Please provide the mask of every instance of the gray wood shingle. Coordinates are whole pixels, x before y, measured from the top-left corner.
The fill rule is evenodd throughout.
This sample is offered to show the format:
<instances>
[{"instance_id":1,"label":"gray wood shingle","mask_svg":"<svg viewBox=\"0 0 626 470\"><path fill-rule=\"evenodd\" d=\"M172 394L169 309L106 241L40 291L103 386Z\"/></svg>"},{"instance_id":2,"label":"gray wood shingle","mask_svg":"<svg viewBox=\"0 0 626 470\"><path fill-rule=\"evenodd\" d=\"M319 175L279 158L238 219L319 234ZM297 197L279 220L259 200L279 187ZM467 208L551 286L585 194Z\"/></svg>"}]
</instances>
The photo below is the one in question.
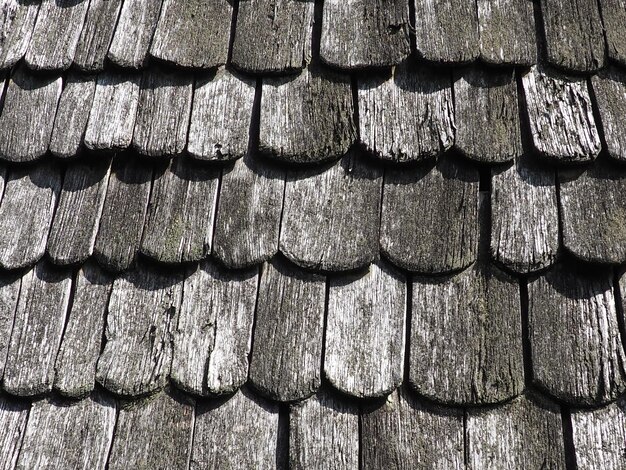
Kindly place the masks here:
<instances>
[{"instance_id":1,"label":"gray wood shingle","mask_svg":"<svg viewBox=\"0 0 626 470\"><path fill-rule=\"evenodd\" d=\"M19 272L15 273L3 273L0 277L0 378L2 377L5 368L12 330L14 322L16 309L20 293L21 283L21 277Z\"/></svg>"},{"instance_id":2,"label":"gray wood shingle","mask_svg":"<svg viewBox=\"0 0 626 470\"><path fill-rule=\"evenodd\" d=\"M89 0L89 8L76 50L74 58L74 64L80 69L85 71L94 72L101 71L104 66L104 61L112 39L117 22L122 2L122 0Z\"/></svg>"},{"instance_id":3,"label":"gray wood shingle","mask_svg":"<svg viewBox=\"0 0 626 470\"><path fill-rule=\"evenodd\" d=\"M591 82L595 99L598 107L598 111L608 152L611 157L617 160L626 161L626 116L623 111L626 106L626 74L614 67L610 67L601 71L591 78Z\"/></svg>"},{"instance_id":4,"label":"gray wood shingle","mask_svg":"<svg viewBox=\"0 0 626 470\"><path fill-rule=\"evenodd\" d=\"M26 428L29 409L29 405L21 401L17 401L6 396L0 395L0 424L2 431L0 435L0 455L4 456L0 464L0 470L14 470L16 465L22 443L24 434Z\"/></svg>"},{"instance_id":5,"label":"gray wood shingle","mask_svg":"<svg viewBox=\"0 0 626 470\"><path fill-rule=\"evenodd\" d=\"M624 34L624 24L626 24L626 0L600 0L599 3L607 46L608 57L622 66L626 64L626 37Z\"/></svg>"},{"instance_id":6,"label":"gray wood shingle","mask_svg":"<svg viewBox=\"0 0 626 470\"><path fill-rule=\"evenodd\" d=\"M40 1L34 0L27 1L21 0L3 0L0 3L0 22L3 26L3 33L0 39L0 70L8 69L14 66L25 54L29 46L40 5Z\"/></svg>"}]
</instances>

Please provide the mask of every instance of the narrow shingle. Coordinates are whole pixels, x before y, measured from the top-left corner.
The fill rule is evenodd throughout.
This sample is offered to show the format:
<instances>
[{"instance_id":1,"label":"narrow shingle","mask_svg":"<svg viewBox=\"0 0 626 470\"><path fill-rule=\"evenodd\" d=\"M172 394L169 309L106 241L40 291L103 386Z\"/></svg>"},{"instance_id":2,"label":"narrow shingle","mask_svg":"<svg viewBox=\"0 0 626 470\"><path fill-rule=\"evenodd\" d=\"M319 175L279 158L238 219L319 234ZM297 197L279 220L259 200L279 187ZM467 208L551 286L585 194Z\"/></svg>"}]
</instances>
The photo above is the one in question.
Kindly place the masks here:
<instances>
[{"instance_id":1,"label":"narrow shingle","mask_svg":"<svg viewBox=\"0 0 626 470\"><path fill-rule=\"evenodd\" d=\"M74 58L74 64L81 70L92 72L97 72L102 70L104 66L104 61L112 39L119 15L122 0L89 0L89 7Z\"/></svg>"},{"instance_id":2,"label":"narrow shingle","mask_svg":"<svg viewBox=\"0 0 626 470\"><path fill-rule=\"evenodd\" d=\"M0 276L0 378L2 377L5 368L8 351L10 344L11 334L14 322L16 309L19 297L21 284L21 273L19 272L3 273Z\"/></svg>"},{"instance_id":3,"label":"narrow shingle","mask_svg":"<svg viewBox=\"0 0 626 470\"><path fill-rule=\"evenodd\" d=\"M600 0L599 2L606 40L607 45L608 57L622 66L626 65L626 35L624 35L624 26L626 23L626 0Z\"/></svg>"},{"instance_id":4,"label":"narrow shingle","mask_svg":"<svg viewBox=\"0 0 626 470\"><path fill-rule=\"evenodd\" d=\"M7 396L0 396L0 424L2 431L2 435L0 438L0 455L4 456L0 464L0 469L5 470L14 470L22 444L23 438L26 428L29 409L29 404L22 401L17 401Z\"/></svg>"},{"instance_id":5,"label":"narrow shingle","mask_svg":"<svg viewBox=\"0 0 626 470\"><path fill-rule=\"evenodd\" d=\"M598 107L598 111L609 156L620 161L626 161L626 114L623 112L626 107L626 74L615 67L611 67L601 71L591 78L591 82L595 99Z\"/></svg>"},{"instance_id":6,"label":"narrow shingle","mask_svg":"<svg viewBox=\"0 0 626 470\"><path fill-rule=\"evenodd\" d=\"M40 7L40 2L35 0L28 1L20 0L3 0L0 4L0 22L3 26L3 33L0 39L0 70L10 69L24 56L29 46L38 12Z\"/></svg>"}]
</instances>

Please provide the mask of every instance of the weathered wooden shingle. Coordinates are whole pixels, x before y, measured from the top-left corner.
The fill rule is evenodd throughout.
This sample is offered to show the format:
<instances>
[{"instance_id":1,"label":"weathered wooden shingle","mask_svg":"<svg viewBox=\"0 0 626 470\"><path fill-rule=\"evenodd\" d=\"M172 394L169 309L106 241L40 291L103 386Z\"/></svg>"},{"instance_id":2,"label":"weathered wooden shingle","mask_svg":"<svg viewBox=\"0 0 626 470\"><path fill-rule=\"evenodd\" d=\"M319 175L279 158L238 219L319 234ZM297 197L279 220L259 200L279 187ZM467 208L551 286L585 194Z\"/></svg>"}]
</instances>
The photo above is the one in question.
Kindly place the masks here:
<instances>
[{"instance_id":1,"label":"weathered wooden shingle","mask_svg":"<svg viewBox=\"0 0 626 470\"><path fill-rule=\"evenodd\" d=\"M202 262L199 268L184 281L184 297L174 338L174 350L171 377L178 388L197 395L233 393L246 382L248 375L248 359L257 294L258 270L234 271L222 268L213 262Z\"/></svg>"},{"instance_id":2,"label":"weathered wooden shingle","mask_svg":"<svg viewBox=\"0 0 626 470\"><path fill-rule=\"evenodd\" d=\"M594 270L580 266L575 267L558 264L544 275L529 283L529 333L532 361L532 376L534 383L552 395L569 403L596 405L616 399L626 388L626 356L620 339L615 299L612 283L612 273L610 269Z\"/></svg>"},{"instance_id":3,"label":"weathered wooden shingle","mask_svg":"<svg viewBox=\"0 0 626 470\"><path fill-rule=\"evenodd\" d=\"M154 396L134 402L122 403L107 467L111 470L125 470L131 468L152 468L156 469L177 468L187 468L191 451L190 446L193 429L193 418L194 410L193 405L180 396L162 392Z\"/></svg>"},{"instance_id":4,"label":"weathered wooden shingle","mask_svg":"<svg viewBox=\"0 0 626 470\"><path fill-rule=\"evenodd\" d=\"M500 65L519 65L530 66L537 62L536 31L532 0L477 0L477 8L480 43L480 59L486 63Z\"/></svg>"},{"instance_id":5,"label":"weathered wooden shingle","mask_svg":"<svg viewBox=\"0 0 626 470\"><path fill-rule=\"evenodd\" d=\"M62 394L73 398L85 396L93 391L95 384L96 365L101 349L106 311L112 286L113 279L94 263L90 262L84 265L77 274L73 293L72 304L59 352L56 358L54 388Z\"/></svg>"},{"instance_id":6,"label":"weathered wooden shingle","mask_svg":"<svg viewBox=\"0 0 626 470\"><path fill-rule=\"evenodd\" d=\"M148 52L157 24L163 0L124 0L115 31L108 53L108 57L114 64L124 67L138 69L144 66L147 61Z\"/></svg>"},{"instance_id":7,"label":"weathered wooden shingle","mask_svg":"<svg viewBox=\"0 0 626 470\"><path fill-rule=\"evenodd\" d=\"M3 457L0 466L0 470L14 470L22 444L24 434L26 427L29 407L25 402L16 400L3 395L0 398L0 424L2 431L0 434L0 453Z\"/></svg>"},{"instance_id":8,"label":"weathered wooden shingle","mask_svg":"<svg viewBox=\"0 0 626 470\"><path fill-rule=\"evenodd\" d=\"M74 64L80 69L85 71L94 72L101 71L104 66L104 61L110 45L118 18L122 2L122 0L89 0L89 7L74 58Z\"/></svg>"},{"instance_id":9,"label":"weathered wooden shingle","mask_svg":"<svg viewBox=\"0 0 626 470\"><path fill-rule=\"evenodd\" d=\"M456 138L455 146L463 155L478 162L495 163L510 161L521 155L522 149L516 80L512 69L490 70L483 67L471 67L457 74L454 85Z\"/></svg>"},{"instance_id":10,"label":"weathered wooden shingle","mask_svg":"<svg viewBox=\"0 0 626 470\"><path fill-rule=\"evenodd\" d=\"M25 56L25 61L29 68L36 70L56 70L69 68L72 63L84 23L90 0L42 0L39 10L29 46Z\"/></svg>"},{"instance_id":11,"label":"weathered wooden shingle","mask_svg":"<svg viewBox=\"0 0 626 470\"><path fill-rule=\"evenodd\" d=\"M60 345L68 307L72 282L70 272L57 270L47 263L41 262L23 277L7 359L3 382L3 389L11 394L21 396L32 396L51 390L54 378L54 361Z\"/></svg>"},{"instance_id":12,"label":"weathered wooden shingle","mask_svg":"<svg viewBox=\"0 0 626 470\"><path fill-rule=\"evenodd\" d=\"M67 79L59 101L53 127L49 149L54 156L61 158L68 158L76 156L82 149L84 137L96 87L96 76L72 74Z\"/></svg>"},{"instance_id":13,"label":"weathered wooden shingle","mask_svg":"<svg viewBox=\"0 0 626 470\"><path fill-rule=\"evenodd\" d=\"M174 271L161 272L139 264L135 270L128 271L115 281L109 303L105 334L106 343L97 365L97 379L100 384L114 393L128 396L145 395L160 389L166 384L170 370L172 358L172 341L177 322L182 296L182 276Z\"/></svg>"},{"instance_id":14,"label":"weathered wooden shingle","mask_svg":"<svg viewBox=\"0 0 626 470\"><path fill-rule=\"evenodd\" d=\"M280 250L289 259L302 267L326 271L341 271L365 267L378 258L379 248L378 240L382 181L382 169L368 161L357 151L353 151L336 163L306 170L293 170L288 173L285 192L285 198L280 237Z\"/></svg>"},{"instance_id":15,"label":"weathered wooden shingle","mask_svg":"<svg viewBox=\"0 0 626 470\"><path fill-rule=\"evenodd\" d=\"M467 417L467 428L466 433L468 462L466 469L477 470L488 468L496 470L506 470L514 468L536 468L565 469L565 454L563 442L561 418L558 407L550 404L543 405L530 400L525 397L520 397L512 402L492 408L482 410L470 411Z\"/></svg>"},{"instance_id":16,"label":"weathered wooden shingle","mask_svg":"<svg viewBox=\"0 0 626 470\"><path fill-rule=\"evenodd\" d=\"M240 268L257 264L269 259L278 251L281 215L283 207L283 199L285 184L285 169L266 164L253 157L247 155L235 162L233 166L223 171L216 217L215 235L213 242L213 255L229 268Z\"/></svg>"},{"instance_id":17,"label":"weathered wooden shingle","mask_svg":"<svg viewBox=\"0 0 626 470\"><path fill-rule=\"evenodd\" d=\"M355 69L396 65L406 58L410 53L409 31L410 27L408 2L403 0L384 1L380 0L351 1L337 0L328 0L324 2L321 34L320 57L327 64L345 69Z\"/></svg>"},{"instance_id":18,"label":"weathered wooden shingle","mask_svg":"<svg viewBox=\"0 0 626 470\"><path fill-rule=\"evenodd\" d=\"M564 77L534 66L522 77L533 144L540 155L557 163L580 163L594 160L601 150L601 143L594 119L591 101L585 80Z\"/></svg>"},{"instance_id":19,"label":"weathered wooden shingle","mask_svg":"<svg viewBox=\"0 0 626 470\"><path fill-rule=\"evenodd\" d=\"M26 430L16 469L23 470L38 468L77 468L104 469L112 440L116 419L116 408L114 400L103 395L95 395L77 402L70 402L52 399L43 399L33 403L29 416Z\"/></svg>"},{"instance_id":20,"label":"weathered wooden shingle","mask_svg":"<svg viewBox=\"0 0 626 470\"><path fill-rule=\"evenodd\" d=\"M0 118L0 133L3 137L0 141L0 158L14 162L27 162L37 159L46 153L50 142L57 106L62 90L62 78L57 76L33 75L23 67L19 67L14 71L7 88L4 104Z\"/></svg>"},{"instance_id":21,"label":"weathered wooden shingle","mask_svg":"<svg viewBox=\"0 0 626 470\"><path fill-rule=\"evenodd\" d=\"M598 108L601 124L603 131L608 153L613 158L622 161L626 161L626 114L623 112L626 107L626 75L615 67L611 67L601 71L591 78L592 87Z\"/></svg>"},{"instance_id":22,"label":"weathered wooden shingle","mask_svg":"<svg viewBox=\"0 0 626 470\"><path fill-rule=\"evenodd\" d=\"M624 34L624 24L626 24L626 0L600 0L599 2L606 40L607 46L608 57L622 66L626 64L626 37Z\"/></svg>"},{"instance_id":23,"label":"weathered wooden shingle","mask_svg":"<svg viewBox=\"0 0 626 470\"><path fill-rule=\"evenodd\" d=\"M139 75L133 73L103 72L98 77L84 140L86 147L93 150L115 150L127 148L131 144L139 99Z\"/></svg>"},{"instance_id":24,"label":"weathered wooden shingle","mask_svg":"<svg viewBox=\"0 0 626 470\"><path fill-rule=\"evenodd\" d=\"M33 265L44 255L46 243L50 229L57 199L61 188L61 175L59 167L52 163L44 163L36 165L17 167L9 173L0 209L0 266L6 269L17 269Z\"/></svg>"},{"instance_id":25,"label":"weathered wooden shingle","mask_svg":"<svg viewBox=\"0 0 626 470\"><path fill-rule=\"evenodd\" d=\"M241 0L239 4L234 40L232 48L232 64L243 71L255 73L269 73L297 71L310 62L314 5L314 0Z\"/></svg>"},{"instance_id":26,"label":"weathered wooden shingle","mask_svg":"<svg viewBox=\"0 0 626 470\"><path fill-rule=\"evenodd\" d=\"M84 161L69 166L65 173L62 188L47 242L47 253L55 264L62 265L78 264L83 262L92 255L95 243L106 194L109 178L110 160L104 159L95 161Z\"/></svg>"},{"instance_id":27,"label":"weathered wooden shingle","mask_svg":"<svg viewBox=\"0 0 626 470\"><path fill-rule=\"evenodd\" d=\"M186 146L193 90L193 77L188 74L153 68L144 72L141 83L141 88L133 137L133 146L141 154L152 156L170 156L180 154Z\"/></svg>"},{"instance_id":28,"label":"weathered wooden shingle","mask_svg":"<svg viewBox=\"0 0 626 470\"><path fill-rule=\"evenodd\" d=\"M3 29L3 33L0 37L0 70L8 69L12 67L23 57L27 50L31 39L33 30L40 5L39 0L3 0L0 13L0 23Z\"/></svg>"},{"instance_id":29,"label":"weathered wooden shingle","mask_svg":"<svg viewBox=\"0 0 626 470\"><path fill-rule=\"evenodd\" d=\"M301 470L313 468L332 468L338 470L347 470L359 468L359 419L357 407L353 404L347 403L324 392L321 392L305 401L292 405L290 415L289 449L290 467L295 470Z\"/></svg>"},{"instance_id":30,"label":"weathered wooden shingle","mask_svg":"<svg viewBox=\"0 0 626 470\"><path fill-rule=\"evenodd\" d=\"M449 73L438 72L423 66L405 63L396 67L390 77L371 75L358 80L358 86L360 141L368 151L382 159L397 162L415 161L436 156L449 149L454 141L454 107Z\"/></svg>"},{"instance_id":31,"label":"weathered wooden shingle","mask_svg":"<svg viewBox=\"0 0 626 470\"><path fill-rule=\"evenodd\" d=\"M375 397L389 394L403 382L404 364L407 293L406 278L388 267L385 263L379 262L371 265L366 271L348 275L330 277L328 308L325 341L324 372L330 383L339 390L350 395L361 397Z\"/></svg>"},{"instance_id":32,"label":"weathered wooden shingle","mask_svg":"<svg viewBox=\"0 0 626 470\"><path fill-rule=\"evenodd\" d=\"M556 176L553 169L538 165L530 156L524 155L506 168L493 168L492 173L492 191L491 196L492 212L491 237L491 255L494 260L509 269L522 273L537 271L552 265L556 260L559 247L559 225L557 199Z\"/></svg>"},{"instance_id":33,"label":"weathered wooden shingle","mask_svg":"<svg viewBox=\"0 0 626 470\"><path fill-rule=\"evenodd\" d=\"M141 238L148 205L153 171L152 167L128 155L121 155L113 161L113 165L108 182L106 196L94 249L94 255L100 264L113 271L122 271L126 269L134 262Z\"/></svg>"},{"instance_id":34,"label":"weathered wooden shingle","mask_svg":"<svg viewBox=\"0 0 626 470\"><path fill-rule=\"evenodd\" d=\"M443 273L465 268L475 261L478 245L478 172L457 158L444 156L436 164L430 163L408 170L402 168L390 169L386 172L383 195L380 242L382 253L396 265L411 271L426 273Z\"/></svg>"},{"instance_id":35,"label":"weathered wooden shingle","mask_svg":"<svg viewBox=\"0 0 626 470\"><path fill-rule=\"evenodd\" d=\"M210 253L218 186L219 171L209 166L197 164L189 159L175 158L165 171L156 176L154 181L140 250L143 254L161 262L174 264L200 260Z\"/></svg>"},{"instance_id":36,"label":"weathered wooden shingle","mask_svg":"<svg viewBox=\"0 0 626 470\"><path fill-rule=\"evenodd\" d=\"M414 0L416 42L418 53L425 59L432 62L453 63L465 63L473 60L479 56L479 41L477 8L475 0Z\"/></svg>"},{"instance_id":37,"label":"weathered wooden shingle","mask_svg":"<svg viewBox=\"0 0 626 470\"><path fill-rule=\"evenodd\" d=\"M562 243L566 250L583 260L594 262L620 264L626 262L626 172L623 167L602 158L585 171L569 170L559 170L558 175L560 186L559 197L562 233Z\"/></svg>"},{"instance_id":38,"label":"weathered wooden shingle","mask_svg":"<svg viewBox=\"0 0 626 470\"><path fill-rule=\"evenodd\" d=\"M231 160L243 157L248 149L248 141L255 91L255 81L231 72L224 68L220 68L214 73L202 79L197 79L194 94L187 148L190 155L196 158L204 160Z\"/></svg>"},{"instance_id":39,"label":"weathered wooden shingle","mask_svg":"<svg viewBox=\"0 0 626 470\"><path fill-rule=\"evenodd\" d=\"M460 470L464 468L464 451L463 414L461 410L421 405L405 391L401 390L391 394L383 403L368 406L361 415L361 441L362 469L373 470L393 468L407 470L411 468L432 469L449 469Z\"/></svg>"},{"instance_id":40,"label":"weathered wooden shingle","mask_svg":"<svg viewBox=\"0 0 626 470\"><path fill-rule=\"evenodd\" d=\"M275 400L286 401L301 399L313 394L320 386L321 376L325 299L325 277L304 272L279 258L274 258L272 262L264 264L259 287L252 353L250 365L249 381L261 394Z\"/></svg>"},{"instance_id":41,"label":"weathered wooden shingle","mask_svg":"<svg viewBox=\"0 0 626 470\"><path fill-rule=\"evenodd\" d=\"M604 408L593 410L576 410L571 414L573 439L577 468L581 470L591 470L595 468L601 468L607 470L618 470L623 468L626 461L625 443L626 439L626 404L621 400Z\"/></svg>"},{"instance_id":42,"label":"weathered wooden shingle","mask_svg":"<svg viewBox=\"0 0 626 470\"><path fill-rule=\"evenodd\" d=\"M255 398L251 393L244 389L227 399L211 402L198 406L190 464L190 470L214 469L257 468L277 468L277 448L280 437L278 405Z\"/></svg>"},{"instance_id":43,"label":"weathered wooden shingle","mask_svg":"<svg viewBox=\"0 0 626 470\"><path fill-rule=\"evenodd\" d=\"M349 77L317 68L308 68L296 76L264 79L262 89L259 151L280 160L297 163L310 163L339 158L346 153L357 136L353 119L353 103ZM289 0L293 3L306 3L293 0Z\"/></svg>"},{"instance_id":44,"label":"weathered wooden shingle","mask_svg":"<svg viewBox=\"0 0 626 470\"><path fill-rule=\"evenodd\" d=\"M0 379L4 372L10 341L18 301L20 293L21 281L21 277L19 272L3 273L0 276ZM0 443L0 450L2 449Z\"/></svg>"},{"instance_id":45,"label":"weathered wooden shingle","mask_svg":"<svg viewBox=\"0 0 626 470\"><path fill-rule=\"evenodd\" d=\"M550 64L567 71L582 72L591 72L603 67L605 60L605 47L602 21L597 0L572 0L568 1L554 0L540 0L541 7L547 59Z\"/></svg>"}]
</instances>

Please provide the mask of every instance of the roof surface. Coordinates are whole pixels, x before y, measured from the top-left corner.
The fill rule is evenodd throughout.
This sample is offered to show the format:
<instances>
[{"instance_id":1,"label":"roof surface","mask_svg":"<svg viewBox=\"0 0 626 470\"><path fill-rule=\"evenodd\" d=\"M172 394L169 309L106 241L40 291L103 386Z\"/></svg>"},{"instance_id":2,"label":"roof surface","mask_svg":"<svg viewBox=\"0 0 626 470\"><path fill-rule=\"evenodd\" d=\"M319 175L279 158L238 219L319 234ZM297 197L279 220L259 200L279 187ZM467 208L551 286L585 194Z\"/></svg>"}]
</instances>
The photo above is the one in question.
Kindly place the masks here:
<instances>
[{"instance_id":1,"label":"roof surface","mask_svg":"<svg viewBox=\"0 0 626 470\"><path fill-rule=\"evenodd\" d=\"M626 288L626 0L163 0L0 0L0 68L3 79L0 126L0 468L157 468L512 469L626 469L626 328L622 301Z\"/></svg>"}]
</instances>

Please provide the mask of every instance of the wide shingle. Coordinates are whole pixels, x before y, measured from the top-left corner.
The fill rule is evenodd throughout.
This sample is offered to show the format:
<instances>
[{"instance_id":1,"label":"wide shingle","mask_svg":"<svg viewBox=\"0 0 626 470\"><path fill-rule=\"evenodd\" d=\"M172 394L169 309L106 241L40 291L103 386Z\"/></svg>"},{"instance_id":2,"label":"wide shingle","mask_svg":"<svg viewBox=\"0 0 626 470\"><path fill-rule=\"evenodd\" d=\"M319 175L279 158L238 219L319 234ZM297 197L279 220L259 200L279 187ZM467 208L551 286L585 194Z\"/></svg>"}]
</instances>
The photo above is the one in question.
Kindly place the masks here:
<instances>
[{"instance_id":1,"label":"wide shingle","mask_svg":"<svg viewBox=\"0 0 626 470\"><path fill-rule=\"evenodd\" d=\"M0 39L0 70L10 69L23 57L27 50L31 39L34 26L40 6L40 2L36 1L10 0L3 0L0 15L0 22L3 26L3 33Z\"/></svg>"}]
</instances>

